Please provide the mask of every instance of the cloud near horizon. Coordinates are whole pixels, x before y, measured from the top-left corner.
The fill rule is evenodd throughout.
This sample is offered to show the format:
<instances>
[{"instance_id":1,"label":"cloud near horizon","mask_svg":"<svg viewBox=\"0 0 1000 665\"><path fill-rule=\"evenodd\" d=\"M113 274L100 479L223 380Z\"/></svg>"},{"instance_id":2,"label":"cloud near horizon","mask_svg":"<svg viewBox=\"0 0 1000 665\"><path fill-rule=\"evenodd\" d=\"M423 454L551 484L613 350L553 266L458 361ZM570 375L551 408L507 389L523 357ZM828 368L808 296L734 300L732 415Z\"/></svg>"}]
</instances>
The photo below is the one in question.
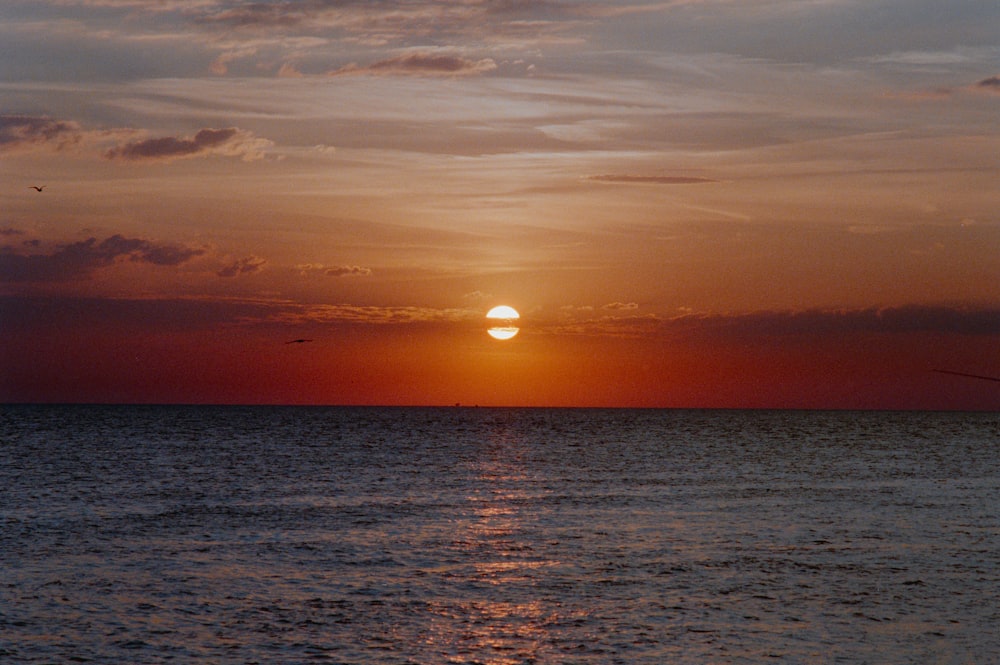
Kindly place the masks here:
<instances>
[{"instance_id":1,"label":"cloud near horizon","mask_svg":"<svg viewBox=\"0 0 1000 665\"><path fill-rule=\"evenodd\" d=\"M99 242L95 237L61 246L50 254L20 254L10 246L0 248L0 282L63 282L88 277L98 269L109 266L120 260L163 266L176 266L205 253L204 249L157 243L139 238L129 238L116 234Z\"/></svg>"},{"instance_id":2,"label":"cloud near horizon","mask_svg":"<svg viewBox=\"0 0 1000 665\"><path fill-rule=\"evenodd\" d=\"M943 333L976 336L1000 336L1000 309L985 307L962 307L919 305L905 305L896 307L878 307L838 310L766 311L726 314L718 314L686 312L676 317L664 318L653 315L618 317L608 316L561 323L543 328L544 332L599 336L654 336L738 339L742 341L786 339L794 337L821 339L831 335Z\"/></svg>"}]
</instances>

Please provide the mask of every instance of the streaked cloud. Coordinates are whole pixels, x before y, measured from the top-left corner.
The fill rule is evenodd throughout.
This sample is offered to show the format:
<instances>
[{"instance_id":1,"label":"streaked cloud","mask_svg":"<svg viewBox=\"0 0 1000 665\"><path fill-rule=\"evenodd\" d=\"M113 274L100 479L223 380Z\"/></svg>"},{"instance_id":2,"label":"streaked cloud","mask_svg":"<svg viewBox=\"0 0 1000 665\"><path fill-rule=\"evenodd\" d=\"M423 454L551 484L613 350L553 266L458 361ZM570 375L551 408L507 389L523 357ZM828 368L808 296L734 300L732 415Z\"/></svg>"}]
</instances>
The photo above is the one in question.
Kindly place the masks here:
<instances>
[{"instance_id":1,"label":"streaked cloud","mask_svg":"<svg viewBox=\"0 0 1000 665\"><path fill-rule=\"evenodd\" d=\"M167 161L209 155L219 155L239 157L245 161L261 159L264 155L264 151L273 144L268 140L255 137L251 132L232 127L219 129L204 128L191 137L175 137L171 136L133 141L109 150L104 155L109 159L121 159L131 161Z\"/></svg>"},{"instance_id":2,"label":"streaked cloud","mask_svg":"<svg viewBox=\"0 0 1000 665\"><path fill-rule=\"evenodd\" d=\"M362 65L351 64L330 72L328 76L361 75L401 75L424 76L461 76L476 75L495 70L497 66L493 59L489 58L474 60L457 55L437 53L410 53Z\"/></svg>"},{"instance_id":3,"label":"streaked cloud","mask_svg":"<svg viewBox=\"0 0 1000 665\"><path fill-rule=\"evenodd\" d=\"M159 266L176 266L205 253L203 249L160 243L138 238L130 238L117 234L100 241L93 237L86 240L60 246L50 253L23 254L9 247L0 248L0 281L11 282L62 282L86 278L99 269L113 264L118 261L128 261Z\"/></svg>"},{"instance_id":4,"label":"streaked cloud","mask_svg":"<svg viewBox=\"0 0 1000 665\"><path fill-rule=\"evenodd\" d=\"M617 316L610 315L592 318L573 318L555 323L539 326L536 331L545 334L621 338L653 338L664 333L662 319L654 314L647 315ZM562 312L576 314L587 312L587 308L577 308L571 312Z\"/></svg>"},{"instance_id":5,"label":"streaked cloud","mask_svg":"<svg viewBox=\"0 0 1000 665\"><path fill-rule=\"evenodd\" d=\"M1000 309L989 307L952 307L951 306L915 305L836 310L766 311L728 315L706 315L690 314L671 319L664 324L671 329L696 331L700 334L716 334L742 338L809 336L819 339L830 334L865 333L896 334L930 332L969 335L1000 335Z\"/></svg>"},{"instance_id":6,"label":"streaked cloud","mask_svg":"<svg viewBox=\"0 0 1000 665\"><path fill-rule=\"evenodd\" d=\"M651 176L620 174L607 174L605 175L596 175L588 177L588 180L606 183L631 184L683 185L686 184L700 184L718 182L710 178L690 176Z\"/></svg>"},{"instance_id":7,"label":"streaked cloud","mask_svg":"<svg viewBox=\"0 0 1000 665\"><path fill-rule=\"evenodd\" d=\"M372 275L371 268L355 265L326 266L322 264L300 264L295 267L301 276L306 277L317 275L332 277L358 277Z\"/></svg>"},{"instance_id":8,"label":"streaked cloud","mask_svg":"<svg viewBox=\"0 0 1000 665\"><path fill-rule=\"evenodd\" d=\"M1000 336L1000 309L992 307L958 307L915 304L893 307L828 310L782 310L711 314L686 311L677 316L665 318L654 315L620 317L610 316L559 322L541 326L541 331L547 333L621 337L689 337L697 339L724 339L732 342L777 341L796 337L809 339L816 343L833 336L868 334L896 335L918 333ZM627 307L610 309L619 311L633 309Z\"/></svg>"},{"instance_id":9,"label":"streaked cloud","mask_svg":"<svg viewBox=\"0 0 1000 665\"><path fill-rule=\"evenodd\" d=\"M437 308L413 306L374 306L347 304L334 304L330 305L304 305L285 309L280 315L281 320L299 323L342 323L376 325L397 325L421 323L430 323L465 322L478 317L482 314L465 309L449 308Z\"/></svg>"}]
</instances>

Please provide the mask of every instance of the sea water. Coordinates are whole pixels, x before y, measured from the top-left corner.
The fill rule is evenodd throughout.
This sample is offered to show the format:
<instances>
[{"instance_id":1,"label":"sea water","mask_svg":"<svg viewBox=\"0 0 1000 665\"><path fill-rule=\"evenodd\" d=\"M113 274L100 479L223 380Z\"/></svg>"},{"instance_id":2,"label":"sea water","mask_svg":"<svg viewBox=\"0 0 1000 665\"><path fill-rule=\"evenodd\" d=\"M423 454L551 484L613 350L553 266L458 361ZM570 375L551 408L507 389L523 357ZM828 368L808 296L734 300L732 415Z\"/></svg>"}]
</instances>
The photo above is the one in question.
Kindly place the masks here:
<instances>
[{"instance_id":1,"label":"sea water","mask_svg":"<svg viewBox=\"0 0 1000 665\"><path fill-rule=\"evenodd\" d=\"M965 413L419 408L0 406L0 663L485 663L970 663L1000 663L1000 413Z\"/></svg>"}]
</instances>

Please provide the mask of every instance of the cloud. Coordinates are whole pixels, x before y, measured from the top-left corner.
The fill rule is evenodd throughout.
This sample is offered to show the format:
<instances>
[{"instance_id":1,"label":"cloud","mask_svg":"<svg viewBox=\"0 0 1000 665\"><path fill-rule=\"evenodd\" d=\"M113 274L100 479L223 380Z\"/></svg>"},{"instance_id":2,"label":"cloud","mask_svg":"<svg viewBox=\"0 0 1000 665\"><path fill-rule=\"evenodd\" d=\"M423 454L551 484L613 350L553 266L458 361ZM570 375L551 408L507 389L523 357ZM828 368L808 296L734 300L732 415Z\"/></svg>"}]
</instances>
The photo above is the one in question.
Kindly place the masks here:
<instances>
[{"instance_id":1,"label":"cloud","mask_svg":"<svg viewBox=\"0 0 1000 665\"><path fill-rule=\"evenodd\" d=\"M475 303L478 303L493 297L492 294L488 293L479 290L475 290L462 295L462 299Z\"/></svg>"},{"instance_id":2,"label":"cloud","mask_svg":"<svg viewBox=\"0 0 1000 665\"><path fill-rule=\"evenodd\" d=\"M689 330L742 338L768 338L798 336L823 336L832 334L881 333L893 334L934 332L970 335L1000 335L1000 309L992 308L958 307L921 305L843 310L766 311L729 315L710 315L686 314L665 322L667 327L678 331Z\"/></svg>"},{"instance_id":3,"label":"cloud","mask_svg":"<svg viewBox=\"0 0 1000 665\"><path fill-rule=\"evenodd\" d=\"M302 22L319 8L321 4L314 1L308 1L299 3L302 9L297 8L293 3L284 2L271 4L259 3L249 3L232 9L216 10L209 5L206 9L211 12L200 17L198 22L209 23L219 23L237 27L277 26L282 27L293 26Z\"/></svg>"},{"instance_id":4,"label":"cloud","mask_svg":"<svg viewBox=\"0 0 1000 665\"><path fill-rule=\"evenodd\" d=\"M338 277L345 276L366 276L371 274L371 269L369 268L358 266L339 266L337 267L329 268L324 271L324 274L328 276Z\"/></svg>"},{"instance_id":5,"label":"cloud","mask_svg":"<svg viewBox=\"0 0 1000 665\"><path fill-rule=\"evenodd\" d=\"M425 307L370 306L347 304L336 305L310 305L286 309L276 314L281 321L289 323L322 323L333 324L337 323L365 325L395 325L427 323L465 322L482 316L480 312L463 309L440 309Z\"/></svg>"},{"instance_id":6,"label":"cloud","mask_svg":"<svg viewBox=\"0 0 1000 665\"><path fill-rule=\"evenodd\" d=\"M609 303L602 306L602 310L613 311L626 311L637 310L640 306L634 302L625 303L619 302L612 302L614 303Z\"/></svg>"},{"instance_id":7,"label":"cloud","mask_svg":"<svg viewBox=\"0 0 1000 665\"><path fill-rule=\"evenodd\" d=\"M549 326L539 328L539 332L563 335L573 335L601 337L638 338L656 338L664 333L663 320L653 314L637 316L606 316L594 318L575 320L571 319ZM571 316L578 312L585 312L589 309L584 307L563 313Z\"/></svg>"},{"instance_id":8,"label":"cloud","mask_svg":"<svg viewBox=\"0 0 1000 665\"><path fill-rule=\"evenodd\" d=\"M63 282L87 277L100 268L111 265L120 260L124 260L161 266L177 266L196 256L204 254L205 250L174 245L158 244L148 240L114 235L100 242L94 238L61 246L50 254L20 254L8 247L0 248L0 281L11 282Z\"/></svg>"},{"instance_id":9,"label":"cloud","mask_svg":"<svg viewBox=\"0 0 1000 665\"><path fill-rule=\"evenodd\" d=\"M506 38L519 45L544 39L570 25L576 25L580 22L570 4L542 0L518 1L456 2L441 3L430 0L401 3L377 3L364 0L296 0L295 2L243 3L231 8L223 8L207 3L202 7L194 7L186 14L198 27L224 27L228 39L249 36L303 34L333 36L353 45L381 46L400 42L441 43L458 38L473 38L477 43L501 41Z\"/></svg>"},{"instance_id":10,"label":"cloud","mask_svg":"<svg viewBox=\"0 0 1000 665\"><path fill-rule=\"evenodd\" d=\"M990 92L994 94L1000 94L1000 75L987 78L980 81L975 84L975 88L978 90Z\"/></svg>"},{"instance_id":11,"label":"cloud","mask_svg":"<svg viewBox=\"0 0 1000 665\"><path fill-rule=\"evenodd\" d=\"M250 256L235 261L225 266L216 273L219 277L234 277L258 272L262 270L267 261L263 258L255 256Z\"/></svg>"},{"instance_id":12,"label":"cloud","mask_svg":"<svg viewBox=\"0 0 1000 665\"><path fill-rule=\"evenodd\" d=\"M41 147L60 149L78 144L83 136L80 127L76 122L56 120L45 116L13 115L0 115L0 151L11 151Z\"/></svg>"},{"instance_id":13,"label":"cloud","mask_svg":"<svg viewBox=\"0 0 1000 665\"><path fill-rule=\"evenodd\" d=\"M225 52L220 54L211 64L209 68L212 73L218 75L225 75L228 71L229 63L244 58L256 55L258 49L252 46Z\"/></svg>"},{"instance_id":14,"label":"cloud","mask_svg":"<svg viewBox=\"0 0 1000 665\"><path fill-rule=\"evenodd\" d=\"M359 75L404 75L427 76L461 76L476 75L495 70L497 66L494 60L489 58L477 60L471 60L457 55L429 53L412 53L378 61L366 66L351 64L328 73L329 76Z\"/></svg>"},{"instance_id":15,"label":"cloud","mask_svg":"<svg viewBox=\"0 0 1000 665\"><path fill-rule=\"evenodd\" d=\"M647 176L616 174L607 174L591 176L587 180L608 183L633 184L651 184L668 185L697 184L719 182L709 178L686 176Z\"/></svg>"},{"instance_id":16,"label":"cloud","mask_svg":"<svg viewBox=\"0 0 1000 665\"><path fill-rule=\"evenodd\" d=\"M191 138L165 137L133 141L107 151L104 155L109 159L122 159L132 161L168 161L214 154L241 157L245 162L262 158L266 149L274 144L270 141L256 137L250 132L233 127L219 129L206 128L199 131Z\"/></svg>"},{"instance_id":17,"label":"cloud","mask_svg":"<svg viewBox=\"0 0 1000 665\"><path fill-rule=\"evenodd\" d=\"M956 87L940 87L890 95L890 97L916 101L935 100L944 100L960 94L985 94L1000 95L1000 75L995 75L970 84Z\"/></svg>"},{"instance_id":18,"label":"cloud","mask_svg":"<svg viewBox=\"0 0 1000 665\"><path fill-rule=\"evenodd\" d=\"M373 272L370 268L354 265L347 265L331 267L324 266L323 264L300 264L295 267L301 276L306 277L314 275L322 275L334 277L353 276L368 276Z\"/></svg>"},{"instance_id":19,"label":"cloud","mask_svg":"<svg viewBox=\"0 0 1000 665\"><path fill-rule=\"evenodd\" d=\"M1000 336L1000 309L920 305L906 305L894 307L839 310L766 311L728 314L710 314L685 311L680 315L666 319L651 314L643 316L609 316L556 323L539 330L552 334L646 338L686 338L708 340L724 340L741 344L756 343L780 343L797 338L815 341L832 338L842 339L856 335L878 334L895 335L929 333L944 334ZM612 303L613 307L606 306L601 309L619 310L620 303ZM635 309L625 305L624 311Z\"/></svg>"},{"instance_id":20,"label":"cloud","mask_svg":"<svg viewBox=\"0 0 1000 665\"><path fill-rule=\"evenodd\" d=\"M18 329L29 336L39 330L50 330L67 326L67 312L73 312L72 324L84 328L111 328L121 331L155 330L158 334L165 331L184 332L204 330L216 331L221 327L253 328L264 332L271 330L285 340L290 326L310 326L311 334L343 327L355 328L364 327L383 329L406 326L431 327L478 325L481 313L477 311L423 307L368 306L347 304L315 305L274 298L154 297L146 298L112 298L41 295L33 296L0 294L0 318L7 333Z\"/></svg>"}]
</instances>

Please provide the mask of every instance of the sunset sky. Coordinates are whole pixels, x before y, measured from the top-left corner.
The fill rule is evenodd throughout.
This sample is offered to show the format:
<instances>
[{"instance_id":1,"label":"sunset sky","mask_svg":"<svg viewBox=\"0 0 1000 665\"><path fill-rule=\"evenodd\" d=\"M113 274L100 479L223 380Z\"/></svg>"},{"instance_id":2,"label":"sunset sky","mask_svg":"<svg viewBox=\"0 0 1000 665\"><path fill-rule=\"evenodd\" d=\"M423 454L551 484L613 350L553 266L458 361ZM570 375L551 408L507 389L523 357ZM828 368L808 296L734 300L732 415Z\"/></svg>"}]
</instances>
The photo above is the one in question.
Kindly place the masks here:
<instances>
[{"instance_id":1,"label":"sunset sky","mask_svg":"<svg viewBox=\"0 0 1000 665\"><path fill-rule=\"evenodd\" d=\"M938 369L1000 377L1000 3L983 0L471 0L446 2L355 0L6 0L0 8L0 402L113 402L1000 409L1000 383L934 372ZM486 311L502 303L520 311L519 335L505 342L487 336Z\"/></svg>"}]
</instances>

